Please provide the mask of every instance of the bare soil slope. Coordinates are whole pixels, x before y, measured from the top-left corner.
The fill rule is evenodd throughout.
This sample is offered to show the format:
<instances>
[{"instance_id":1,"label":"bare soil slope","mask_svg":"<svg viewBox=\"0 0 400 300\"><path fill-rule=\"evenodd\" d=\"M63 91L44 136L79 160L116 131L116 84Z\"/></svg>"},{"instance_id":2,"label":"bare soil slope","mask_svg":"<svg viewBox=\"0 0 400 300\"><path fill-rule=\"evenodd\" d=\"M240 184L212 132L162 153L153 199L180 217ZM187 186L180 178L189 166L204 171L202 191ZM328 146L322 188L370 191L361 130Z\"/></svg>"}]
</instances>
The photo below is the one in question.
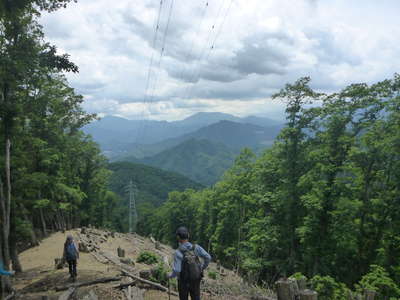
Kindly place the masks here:
<instances>
[{"instance_id":1,"label":"bare soil slope","mask_svg":"<svg viewBox=\"0 0 400 300\"><path fill-rule=\"evenodd\" d=\"M122 276L121 270L127 271L138 277L141 270L149 270L152 266L135 262L139 253L145 250L155 253L167 264L171 263L174 250L170 246L160 245L156 250L154 241L132 234L112 233L95 229L87 229L84 235L79 229L60 233L55 233L43 240L39 246L27 250L20 254L20 260L25 272L16 276L13 280L19 299L41 299L46 296L50 299L58 299L66 291L56 292L61 287L74 287L79 284L89 282L98 279L116 277L117 281L96 284L76 288L75 296L69 299L92 299L94 293L98 299L127 299L126 291L114 288L122 283L132 282L131 278ZM218 267L212 263L209 268L202 284L202 299L256 299L254 295L261 295L262 291L250 287L243 283L242 279L231 271ZM54 259L62 256L64 242L68 234L72 234L77 242L89 244L91 252L85 253L81 252L78 262L78 277L76 283L72 283L69 277L68 268L56 269ZM144 291L144 299L151 300L169 299L167 292L155 290L152 286L135 281L133 285ZM125 249L125 258L130 258L133 264L127 264L121 263L117 255L117 247ZM216 279L211 279L207 274L210 273ZM176 300L175 296L171 295L171 299ZM268 299L261 297L257 299Z\"/></svg>"}]
</instances>

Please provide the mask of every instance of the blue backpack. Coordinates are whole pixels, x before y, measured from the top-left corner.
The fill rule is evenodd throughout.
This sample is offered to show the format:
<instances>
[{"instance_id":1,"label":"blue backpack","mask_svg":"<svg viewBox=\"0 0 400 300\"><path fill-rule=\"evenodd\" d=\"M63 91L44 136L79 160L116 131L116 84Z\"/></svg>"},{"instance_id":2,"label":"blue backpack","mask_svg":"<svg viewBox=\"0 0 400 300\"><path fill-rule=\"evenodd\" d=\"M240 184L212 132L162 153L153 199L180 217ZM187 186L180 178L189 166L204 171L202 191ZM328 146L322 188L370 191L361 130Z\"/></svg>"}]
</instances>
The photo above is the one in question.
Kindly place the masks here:
<instances>
[{"instance_id":1,"label":"blue backpack","mask_svg":"<svg viewBox=\"0 0 400 300\"><path fill-rule=\"evenodd\" d=\"M72 242L66 245L66 259L69 260L73 260L77 259L77 251L73 242Z\"/></svg>"}]
</instances>

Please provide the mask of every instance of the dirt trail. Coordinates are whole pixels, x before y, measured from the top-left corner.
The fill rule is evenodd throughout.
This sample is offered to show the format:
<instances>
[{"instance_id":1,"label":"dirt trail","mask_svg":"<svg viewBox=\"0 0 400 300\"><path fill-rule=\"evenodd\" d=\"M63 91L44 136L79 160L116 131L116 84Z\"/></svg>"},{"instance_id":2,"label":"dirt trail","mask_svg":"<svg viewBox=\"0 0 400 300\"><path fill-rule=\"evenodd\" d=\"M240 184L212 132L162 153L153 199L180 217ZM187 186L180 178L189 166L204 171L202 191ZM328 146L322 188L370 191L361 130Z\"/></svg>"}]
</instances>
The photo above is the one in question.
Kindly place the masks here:
<instances>
[{"instance_id":1,"label":"dirt trail","mask_svg":"<svg viewBox=\"0 0 400 300\"><path fill-rule=\"evenodd\" d=\"M55 292L55 287L71 284L67 267L60 270L55 270L54 259L62 256L64 242L68 234L72 234L76 240L79 240L80 230L72 230L64 233L58 232L43 240L39 246L27 250L20 254L20 259L24 272L14 279L14 286L22 296L18 299L32 300L36 299L41 300L43 296L47 296L51 299L58 299L61 292ZM125 248L125 256L135 262L134 268L136 274L141 270L150 268L150 266L137 263L136 259L141 251L145 250L152 251L165 260L171 261L174 249L162 244L160 250L156 250L154 244L150 239L130 234L116 234L114 238L110 236L99 244L98 253L103 251L117 256L117 247ZM224 269L224 274L216 280L206 276L203 286L204 293L202 299L233 299L249 299L251 298L242 294L242 279L230 271ZM101 263L90 253L81 253L78 262L78 283L106 277L115 277L121 275L120 268L112 263ZM123 292L113 288L120 282L112 282L110 283L100 284L79 288L77 299L84 299L92 289L97 295L99 300L114 299L126 299ZM168 299L168 293L152 290L145 290L145 300L157 300ZM237 287L237 295L211 295L211 290L232 292ZM209 270L213 273L218 273L216 264L211 264ZM177 300L177 297L171 296L171 300Z\"/></svg>"}]
</instances>

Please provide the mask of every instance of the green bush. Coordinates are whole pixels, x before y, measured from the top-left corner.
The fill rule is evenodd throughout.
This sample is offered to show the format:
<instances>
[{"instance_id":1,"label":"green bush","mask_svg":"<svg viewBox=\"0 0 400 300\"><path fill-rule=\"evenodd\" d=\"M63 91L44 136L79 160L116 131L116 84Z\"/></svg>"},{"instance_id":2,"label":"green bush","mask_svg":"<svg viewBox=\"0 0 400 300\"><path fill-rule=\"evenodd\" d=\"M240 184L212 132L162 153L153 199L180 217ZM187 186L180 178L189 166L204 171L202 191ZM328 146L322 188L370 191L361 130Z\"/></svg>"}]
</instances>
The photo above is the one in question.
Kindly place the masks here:
<instances>
[{"instance_id":1,"label":"green bush","mask_svg":"<svg viewBox=\"0 0 400 300\"><path fill-rule=\"evenodd\" d=\"M383 267L376 265L370 265L370 272L362 277L360 281L356 286L357 291L362 294L366 290L372 290L378 293L376 300L399 299L400 295L400 287L390 278L388 273Z\"/></svg>"},{"instance_id":2,"label":"green bush","mask_svg":"<svg viewBox=\"0 0 400 300\"><path fill-rule=\"evenodd\" d=\"M142 251L139 255L136 261L139 263L144 263L149 265L154 264L156 264L159 260L158 256L154 253L149 251Z\"/></svg>"},{"instance_id":3,"label":"green bush","mask_svg":"<svg viewBox=\"0 0 400 300\"><path fill-rule=\"evenodd\" d=\"M152 274L150 278L151 281L157 282L163 285L166 285L168 281L168 272L166 268L165 267L164 263L160 262L155 269L152 269Z\"/></svg>"},{"instance_id":4,"label":"green bush","mask_svg":"<svg viewBox=\"0 0 400 300\"><path fill-rule=\"evenodd\" d=\"M215 271L210 270L208 273L208 277L212 279L216 280L218 276L218 273Z\"/></svg>"},{"instance_id":5,"label":"green bush","mask_svg":"<svg viewBox=\"0 0 400 300\"><path fill-rule=\"evenodd\" d=\"M323 276L317 275L310 279L311 288L317 292L318 292L318 300L338 300L347 299L351 292L346 286L345 284L336 282L332 277L328 276Z\"/></svg>"}]
</instances>

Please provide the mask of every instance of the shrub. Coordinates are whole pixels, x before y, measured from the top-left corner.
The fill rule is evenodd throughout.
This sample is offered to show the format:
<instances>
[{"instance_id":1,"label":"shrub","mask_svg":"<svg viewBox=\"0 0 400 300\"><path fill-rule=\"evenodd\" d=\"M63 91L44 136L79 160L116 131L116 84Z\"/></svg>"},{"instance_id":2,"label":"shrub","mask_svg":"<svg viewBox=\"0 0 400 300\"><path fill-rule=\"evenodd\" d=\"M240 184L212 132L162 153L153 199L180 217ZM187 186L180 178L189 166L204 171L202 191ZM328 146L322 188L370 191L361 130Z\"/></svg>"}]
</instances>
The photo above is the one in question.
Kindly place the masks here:
<instances>
[{"instance_id":1,"label":"shrub","mask_svg":"<svg viewBox=\"0 0 400 300\"><path fill-rule=\"evenodd\" d=\"M152 269L150 280L157 282L163 285L166 285L168 281L168 272L166 268L165 267L164 262L163 264L162 262L158 264L156 268Z\"/></svg>"},{"instance_id":2,"label":"shrub","mask_svg":"<svg viewBox=\"0 0 400 300\"><path fill-rule=\"evenodd\" d=\"M400 296L400 287L396 285L396 283L390 278L388 273L383 267L376 265L370 265L370 272L362 277L360 281L356 286L357 291L362 294L366 290L372 290L378 292L377 300L396 299Z\"/></svg>"},{"instance_id":3,"label":"shrub","mask_svg":"<svg viewBox=\"0 0 400 300\"><path fill-rule=\"evenodd\" d=\"M318 300L338 300L347 299L351 292L346 286L345 284L336 282L332 277L328 276L321 276L317 275L310 279L311 288L318 292Z\"/></svg>"},{"instance_id":4,"label":"shrub","mask_svg":"<svg viewBox=\"0 0 400 300\"><path fill-rule=\"evenodd\" d=\"M217 279L218 275L216 271L211 271L211 269L208 273L208 277L215 280Z\"/></svg>"},{"instance_id":5,"label":"shrub","mask_svg":"<svg viewBox=\"0 0 400 300\"><path fill-rule=\"evenodd\" d=\"M154 264L156 264L159 260L158 256L154 253L149 251L142 251L139 255L136 261L139 263L144 263L149 265Z\"/></svg>"}]
</instances>

